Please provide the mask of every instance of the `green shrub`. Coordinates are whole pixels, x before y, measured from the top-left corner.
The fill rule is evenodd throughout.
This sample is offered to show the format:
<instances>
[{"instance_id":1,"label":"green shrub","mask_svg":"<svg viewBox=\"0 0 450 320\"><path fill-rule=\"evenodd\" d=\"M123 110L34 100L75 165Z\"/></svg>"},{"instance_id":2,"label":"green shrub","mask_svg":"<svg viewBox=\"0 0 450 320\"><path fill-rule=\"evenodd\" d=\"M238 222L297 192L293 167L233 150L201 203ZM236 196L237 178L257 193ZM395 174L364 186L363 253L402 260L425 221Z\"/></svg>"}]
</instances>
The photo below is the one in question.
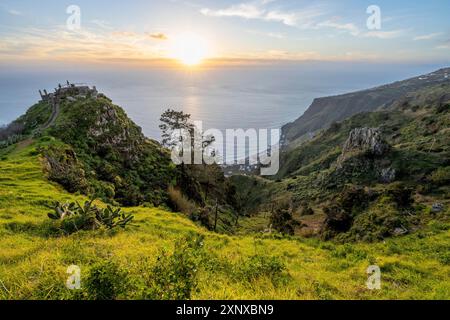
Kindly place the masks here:
<instances>
[{"instance_id":1,"label":"green shrub","mask_svg":"<svg viewBox=\"0 0 450 320\"><path fill-rule=\"evenodd\" d=\"M203 245L203 237L199 236L192 236L182 239L176 242L174 251L171 255L164 251L158 255L156 264L151 269L146 280L146 289L143 289L142 298L154 300L187 300L192 298L192 292L197 288L197 275L200 256L199 258L200 251Z\"/></svg>"},{"instance_id":2,"label":"green shrub","mask_svg":"<svg viewBox=\"0 0 450 320\"><path fill-rule=\"evenodd\" d=\"M443 253L439 254L438 259L439 262L444 265L450 266L450 253L448 252L441 252Z\"/></svg>"},{"instance_id":3,"label":"green shrub","mask_svg":"<svg viewBox=\"0 0 450 320\"><path fill-rule=\"evenodd\" d=\"M302 203L301 206L300 214L301 216L305 216L314 215L314 210L310 207L308 203L304 202L306 203Z\"/></svg>"},{"instance_id":4,"label":"green shrub","mask_svg":"<svg viewBox=\"0 0 450 320\"><path fill-rule=\"evenodd\" d=\"M389 185L384 192L385 195L389 197L396 203L398 207L409 207L413 202L414 201L412 197L413 189L410 187L401 182L396 182Z\"/></svg>"},{"instance_id":5,"label":"green shrub","mask_svg":"<svg viewBox=\"0 0 450 320\"><path fill-rule=\"evenodd\" d=\"M120 208L114 209L110 206L104 209L101 209L92 204L94 200L87 201L81 206L78 202L66 203L57 202L55 205L54 212L48 213L48 217L53 220L55 220L56 229L61 231L65 234L70 234L82 230L94 230L103 227L110 229L118 227L124 228L133 220L134 216L130 214L123 213Z\"/></svg>"},{"instance_id":6,"label":"green shrub","mask_svg":"<svg viewBox=\"0 0 450 320\"><path fill-rule=\"evenodd\" d=\"M430 179L435 185L440 186L450 184L450 167L440 167L431 174Z\"/></svg>"},{"instance_id":7,"label":"green shrub","mask_svg":"<svg viewBox=\"0 0 450 320\"><path fill-rule=\"evenodd\" d=\"M84 288L88 299L97 300L113 300L119 298L121 294L125 293L127 288L129 287L129 281L127 272L123 270L115 263L111 261L105 261L93 265L88 275L84 281Z\"/></svg>"},{"instance_id":8,"label":"green shrub","mask_svg":"<svg viewBox=\"0 0 450 320\"><path fill-rule=\"evenodd\" d=\"M295 231L295 227L300 223L293 219L291 210L285 205L282 205L276 209L272 214L270 218L270 223L274 229L283 234L289 235L293 235Z\"/></svg>"},{"instance_id":9,"label":"green shrub","mask_svg":"<svg viewBox=\"0 0 450 320\"><path fill-rule=\"evenodd\" d=\"M51 146L44 149L40 149L39 152L43 154L47 163L46 168L49 180L55 181L60 184L68 191L73 193L78 191L86 194L90 194L90 188L87 180L85 176L85 171L83 165L79 161L74 151L69 147Z\"/></svg>"},{"instance_id":10,"label":"green shrub","mask_svg":"<svg viewBox=\"0 0 450 320\"><path fill-rule=\"evenodd\" d=\"M246 281L251 281L255 280L259 278L268 278L275 282L281 279L286 268L285 264L278 257L274 256L259 255L255 255L241 262L234 266L233 271L234 276L237 280Z\"/></svg>"}]
</instances>

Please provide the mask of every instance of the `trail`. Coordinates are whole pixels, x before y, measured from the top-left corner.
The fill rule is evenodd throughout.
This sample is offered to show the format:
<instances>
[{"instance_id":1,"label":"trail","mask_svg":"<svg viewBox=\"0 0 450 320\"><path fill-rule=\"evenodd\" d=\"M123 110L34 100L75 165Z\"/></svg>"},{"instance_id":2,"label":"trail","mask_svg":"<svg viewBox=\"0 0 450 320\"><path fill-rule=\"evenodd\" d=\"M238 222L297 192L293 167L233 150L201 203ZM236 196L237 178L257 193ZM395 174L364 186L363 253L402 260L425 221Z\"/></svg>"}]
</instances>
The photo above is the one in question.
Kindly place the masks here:
<instances>
[{"instance_id":1,"label":"trail","mask_svg":"<svg viewBox=\"0 0 450 320\"><path fill-rule=\"evenodd\" d=\"M53 125L56 120L56 119L58 116L60 111L59 100L57 97L50 102L52 105L52 114L46 124L43 125L42 129L46 129Z\"/></svg>"},{"instance_id":2,"label":"trail","mask_svg":"<svg viewBox=\"0 0 450 320\"><path fill-rule=\"evenodd\" d=\"M14 148L13 153L17 153L24 149L33 143L35 141L31 138L27 138L29 139L23 140L17 143L16 147Z\"/></svg>"}]
</instances>

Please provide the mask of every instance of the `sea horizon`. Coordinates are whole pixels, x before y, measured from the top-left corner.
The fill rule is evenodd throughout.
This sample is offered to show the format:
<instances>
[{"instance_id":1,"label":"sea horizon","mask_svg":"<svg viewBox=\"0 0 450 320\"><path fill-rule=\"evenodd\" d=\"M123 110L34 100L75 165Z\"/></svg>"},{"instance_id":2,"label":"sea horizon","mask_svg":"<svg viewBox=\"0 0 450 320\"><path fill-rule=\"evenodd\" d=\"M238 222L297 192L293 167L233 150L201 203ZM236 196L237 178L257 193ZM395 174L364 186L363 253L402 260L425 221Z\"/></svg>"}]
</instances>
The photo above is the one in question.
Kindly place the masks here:
<instances>
[{"instance_id":1,"label":"sea horizon","mask_svg":"<svg viewBox=\"0 0 450 320\"><path fill-rule=\"evenodd\" d=\"M161 113L170 108L191 114L191 120L202 121L204 129L214 128L223 131L227 129L280 129L284 125L295 120L302 115L316 98L342 94L370 88L430 72L445 66L445 64L419 64L415 65L395 64L357 64L345 63L313 63L279 64L252 66L219 67L195 71L171 69L151 68L138 70L112 66L107 69L95 69L83 68L63 70L59 68L51 69L35 67L28 71L2 67L3 71L0 76L0 94L2 98L0 105L0 125L7 124L26 112L26 110L40 99L38 90L52 91L59 83L72 82L96 86L98 90L112 99L114 103L124 108L128 115L142 128L145 136L160 141L159 120Z\"/></svg>"}]
</instances>

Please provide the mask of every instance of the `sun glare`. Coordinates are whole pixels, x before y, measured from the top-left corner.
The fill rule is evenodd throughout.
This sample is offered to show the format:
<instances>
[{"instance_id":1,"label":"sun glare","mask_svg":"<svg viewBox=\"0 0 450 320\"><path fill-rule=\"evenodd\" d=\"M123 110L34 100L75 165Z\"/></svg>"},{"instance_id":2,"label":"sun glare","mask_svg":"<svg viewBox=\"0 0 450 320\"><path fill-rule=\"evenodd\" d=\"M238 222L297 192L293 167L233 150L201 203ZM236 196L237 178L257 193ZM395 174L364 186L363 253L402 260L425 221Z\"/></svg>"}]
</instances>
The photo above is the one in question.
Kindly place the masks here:
<instances>
[{"instance_id":1,"label":"sun glare","mask_svg":"<svg viewBox=\"0 0 450 320\"><path fill-rule=\"evenodd\" d=\"M198 35L193 33L183 33L176 37L173 44L172 53L173 57L178 60L182 63L187 66L194 66L198 65L207 57L209 48L205 39Z\"/></svg>"}]
</instances>

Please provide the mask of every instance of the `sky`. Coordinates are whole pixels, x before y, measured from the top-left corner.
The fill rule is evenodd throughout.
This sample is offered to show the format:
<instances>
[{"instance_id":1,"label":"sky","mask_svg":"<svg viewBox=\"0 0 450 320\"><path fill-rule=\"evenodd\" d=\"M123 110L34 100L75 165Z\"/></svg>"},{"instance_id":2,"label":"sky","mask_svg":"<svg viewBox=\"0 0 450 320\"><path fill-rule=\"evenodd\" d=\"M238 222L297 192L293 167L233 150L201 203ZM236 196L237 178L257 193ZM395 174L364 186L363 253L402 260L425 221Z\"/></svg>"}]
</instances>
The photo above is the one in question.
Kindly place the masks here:
<instances>
[{"instance_id":1,"label":"sky","mask_svg":"<svg viewBox=\"0 0 450 320\"><path fill-rule=\"evenodd\" d=\"M290 60L401 62L450 63L450 0L411 1L365 0L320 1L287 0L213 0L154 0L150 1L136 0L73 0L69 1L55 0L0 0L0 63L6 64L17 63L54 61L133 63L141 64L164 63L174 60L190 61L203 60L218 63L252 63L268 61ZM194 57L180 54L180 50L195 51Z\"/></svg>"}]
</instances>

